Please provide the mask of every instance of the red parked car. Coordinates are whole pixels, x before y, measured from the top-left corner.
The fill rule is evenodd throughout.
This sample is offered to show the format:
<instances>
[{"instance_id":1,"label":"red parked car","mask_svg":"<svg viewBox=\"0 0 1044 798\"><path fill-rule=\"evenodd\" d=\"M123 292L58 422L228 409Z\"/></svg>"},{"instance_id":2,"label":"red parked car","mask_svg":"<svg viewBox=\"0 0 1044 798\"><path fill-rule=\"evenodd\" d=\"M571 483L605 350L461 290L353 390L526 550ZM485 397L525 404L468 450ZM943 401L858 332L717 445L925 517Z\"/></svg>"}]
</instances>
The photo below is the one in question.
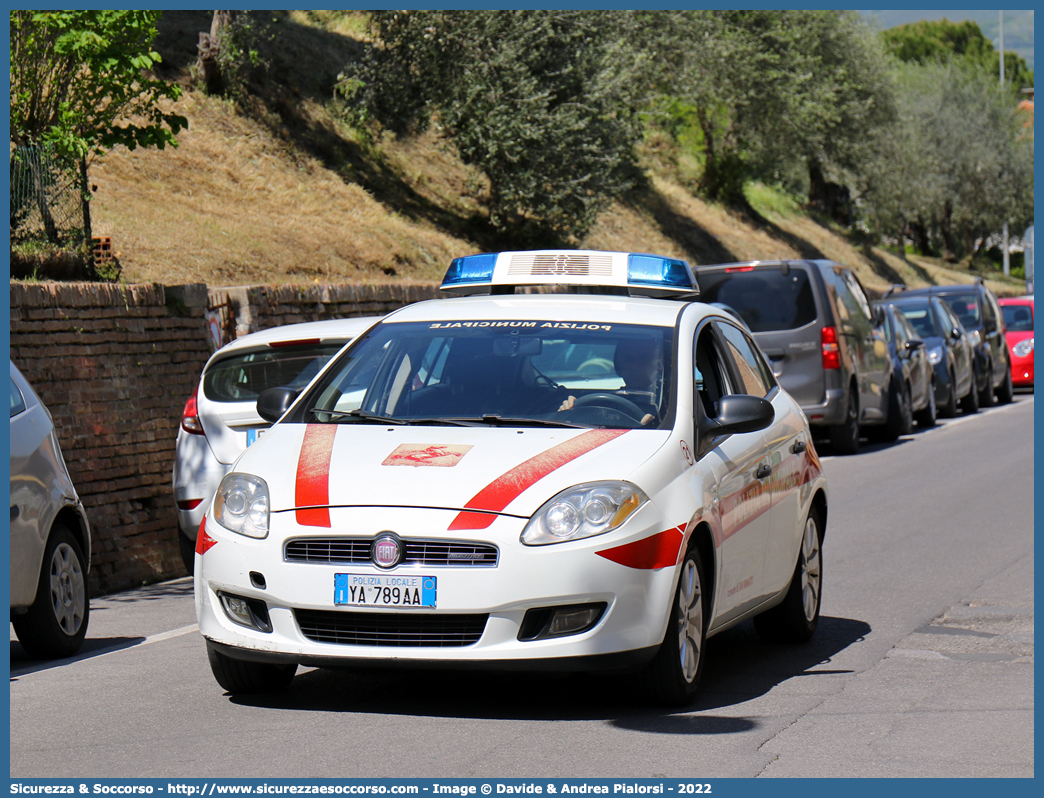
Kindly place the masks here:
<instances>
[{"instance_id":1,"label":"red parked car","mask_svg":"<svg viewBox=\"0 0 1044 798\"><path fill-rule=\"evenodd\" d=\"M1032 296L1013 298L1005 298L999 300L1005 323L1006 339L1011 355L1012 382L1015 387L1033 388L1034 380L1034 300Z\"/></svg>"}]
</instances>

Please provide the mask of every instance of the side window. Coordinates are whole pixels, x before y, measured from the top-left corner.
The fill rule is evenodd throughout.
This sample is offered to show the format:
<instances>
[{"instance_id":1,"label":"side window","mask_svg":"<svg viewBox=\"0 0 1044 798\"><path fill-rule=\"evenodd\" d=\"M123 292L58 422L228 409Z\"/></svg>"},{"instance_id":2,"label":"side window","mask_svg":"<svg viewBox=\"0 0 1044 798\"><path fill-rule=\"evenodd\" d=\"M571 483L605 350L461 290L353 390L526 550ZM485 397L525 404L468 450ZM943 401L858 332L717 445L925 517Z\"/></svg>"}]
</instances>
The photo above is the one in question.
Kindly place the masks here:
<instances>
[{"instance_id":1,"label":"side window","mask_svg":"<svg viewBox=\"0 0 1044 798\"><path fill-rule=\"evenodd\" d=\"M733 373L737 379L737 391L761 398L765 397L774 385L774 379L767 373L767 367L758 353L755 345L741 330L729 324L714 322L713 326L718 330L724 341L733 366Z\"/></svg>"},{"instance_id":2,"label":"side window","mask_svg":"<svg viewBox=\"0 0 1044 798\"><path fill-rule=\"evenodd\" d=\"M894 320L895 344L897 352L902 353L906 346L909 337L904 327L898 311L894 311Z\"/></svg>"},{"instance_id":3,"label":"side window","mask_svg":"<svg viewBox=\"0 0 1044 798\"><path fill-rule=\"evenodd\" d=\"M858 280L852 272L843 270L842 274L844 281L850 292L853 300L867 320L873 319L873 317L868 300Z\"/></svg>"},{"instance_id":4,"label":"side window","mask_svg":"<svg viewBox=\"0 0 1044 798\"><path fill-rule=\"evenodd\" d=\"M26 407L24 399L14 380L10 379L10 417L13 417L25 411Z\"/></svg>"},{"instance_id":5,"label":"side window","mask_svg":"<svg viewBox=\"0 0 1044 798\"><path fill-rule=\"evenodd\" d=\"M940 300L936 300L935 307L940 314L940 318L943 329L942 332L945 337L948 337L951 329L960 329L960 322L947 303Z\"/></svg>"},{"instance_id":6,"label":"side window","mask_svg":"<svg viewBox=\"0 0 1044 798\"><path fill-rule=\"evenodd\" d=\"M994 297L991 293L988 292L983 295L984 313L986 319L1003 332L1003 317Z\"/></svg>"},{"instance_id":7,"label":"side window","mask_svg":"<svg viewBox=\"0 0 1044 798\"><path fill-rule=\"evenodd\" d=\"M694 376L696 394L706 416L714 419L718 413L718 402L725 395L733 393L718 343L714 336L710 325L706 325L698 335L695 351Z\"/></svg>"}]
</instances>

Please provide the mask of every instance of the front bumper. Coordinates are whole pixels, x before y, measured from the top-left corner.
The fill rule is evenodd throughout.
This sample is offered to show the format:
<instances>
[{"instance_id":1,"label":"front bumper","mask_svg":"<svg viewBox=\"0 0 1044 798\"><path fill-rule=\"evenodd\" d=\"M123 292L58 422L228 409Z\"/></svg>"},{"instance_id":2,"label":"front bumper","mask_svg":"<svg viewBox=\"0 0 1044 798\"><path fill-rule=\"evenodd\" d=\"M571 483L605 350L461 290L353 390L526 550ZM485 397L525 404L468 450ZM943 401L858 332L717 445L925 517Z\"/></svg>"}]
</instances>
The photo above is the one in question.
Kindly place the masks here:
<instances>
[{"instance_id":1,"label":"front bumper","mask_svg":"<svg viewBox=\"0 0 1044 798\"><path fill-rule=\"evenodd\" d=\"M196 611L201 633L220 651L235 659L298 663L329 667L364 666L368 664L561 670L636 667L651 659L664 636L678 568L645 569L628 567L599 556L597 552L636 541L670 528L650 501L615 532L574 542L535 547L524 546L518 541L526 519L500 515L487 530L445 532L456 511L408 508L332 508L330 529L298 526L293 512L273 513L269 537L260 541L231 533L208 517L205 532L217 542L197 559L195 570ZM288 538L369 537L390 529L407 539L480 541L499 547L497 566L411 565L384 571L370 564L286 562L283 545ZM334 575L339 573L436 576L437 608L386 609L334 606ZM575 634L531 640L517 639L528 609L596 603L607 605L594 628ZM475 641L465 645L438 640L426 645L414 645L398 636L399 621L464 615L486 617ZM331 623L363 619L369 630L378 629L372 645L322 642L302 631L302 618L312 610ZM263 632L234 623L222 608L219 592L264 602L272 632Z\"/></svg>"},{"instance_id":2,"label":"front bumper","mask_svg":"<svg viewBox=\"0 0 1044 798\"><path fill-rule=\"evenodd\" d=\"M1013 387L1033 387L1034 383L1034 357L1032 352L1027 357L1019 357L1013 354L1011 362L1012 378Z\"/></svg>"}]
</instances>

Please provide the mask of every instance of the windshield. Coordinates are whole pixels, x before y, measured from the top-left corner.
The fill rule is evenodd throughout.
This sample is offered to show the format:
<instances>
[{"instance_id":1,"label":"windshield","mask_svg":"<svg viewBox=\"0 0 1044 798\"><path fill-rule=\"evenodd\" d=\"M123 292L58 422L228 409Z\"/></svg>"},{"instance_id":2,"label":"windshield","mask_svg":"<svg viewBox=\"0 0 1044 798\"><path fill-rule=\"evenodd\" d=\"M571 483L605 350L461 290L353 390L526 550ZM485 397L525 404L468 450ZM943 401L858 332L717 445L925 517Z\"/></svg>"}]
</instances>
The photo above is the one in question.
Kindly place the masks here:
<instances>
[{"instance_id":1,"label":"windshield","mask_svg":"<svg viewBox=\"0 0 1044 798\"><path fill-rule=\"evenodd\" d=\"M552 321L498 320L492 321L381 323L336 361L312 387L288 420L307 423L381 423L636 428L668 428L671 423L673 328L665 327Z\"/></svg>"},{"instance_id":2,"label":"windshield","mask_svg":"<svg viewBox=\"0 0 1044 798\"><path fill-rule=\"evenodd\" d=\"M1033 318L1031 305L1002 305L1001 308L1003 315L1006 328L1008 332L1033 332Z\"/></svg>"}]
</instances>

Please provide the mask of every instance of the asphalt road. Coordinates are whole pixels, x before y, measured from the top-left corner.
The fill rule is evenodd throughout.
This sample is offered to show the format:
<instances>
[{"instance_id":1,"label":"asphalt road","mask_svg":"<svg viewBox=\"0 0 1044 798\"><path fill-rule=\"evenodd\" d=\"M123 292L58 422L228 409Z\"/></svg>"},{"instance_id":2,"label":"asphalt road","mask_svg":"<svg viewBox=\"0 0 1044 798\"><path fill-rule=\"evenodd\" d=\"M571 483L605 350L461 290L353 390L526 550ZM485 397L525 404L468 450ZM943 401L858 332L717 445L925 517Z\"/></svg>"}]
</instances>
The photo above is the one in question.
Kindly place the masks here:
<instances>
[{"instance_id":1,"label":"asphalt road","mask_svg":"<svg viewBox=\"0 0 1044 798\"><path fill-rule=\"evenodd\" d=\"M370 672L300 671L289 691L274 698L230 698L214 683L195 623L190 580L179 580L93 601L89 638L78 658L49 663L28 660L11 635L11 777L132 777L565 777L924 776L928 777L1033 776L1033 396L1011 405L956 419L847 458L823 457L831 495L825 547L823 615L817 636L806 646L765 645L747 623L710 640L701 697L687 712L667 712L644 707L626 676L547 676L404 671Z\"/></svg>"}]
</instances>

